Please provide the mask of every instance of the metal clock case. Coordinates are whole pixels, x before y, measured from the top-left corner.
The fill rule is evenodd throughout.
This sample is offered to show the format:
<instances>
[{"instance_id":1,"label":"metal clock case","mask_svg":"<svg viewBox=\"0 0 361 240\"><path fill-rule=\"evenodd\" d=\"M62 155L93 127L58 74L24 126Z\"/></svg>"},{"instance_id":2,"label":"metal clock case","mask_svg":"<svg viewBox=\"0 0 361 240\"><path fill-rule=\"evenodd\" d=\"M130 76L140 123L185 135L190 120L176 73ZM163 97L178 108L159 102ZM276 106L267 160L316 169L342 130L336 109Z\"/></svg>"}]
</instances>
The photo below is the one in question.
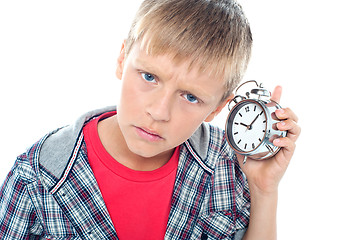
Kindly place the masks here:
<instances>
[{"instance_id":1,"label":"metal clock case","mask_svg":"<svg viewBox=\"0 0 361 240\"><path fill-rule=\"evenodd\" d=\"M236 93L245 83L255 83L258 87L246 93L246 97L237 94L229 104L228 107L230 111L227 120L225 128L226 134L226 138L231 147L238 153L245 156L244 163L248 157L257 160L261 160L269 158L275 155L281 148L277 147L272 144L273 140L277 138L286 136L288 132L278 130L276 124L280 121L275 114L276 109L282 108L279 104L271 100L270 99L270 92L265 89L255 81L253 80L244 83L237 88ZM231 108L231 104L236 104Z\"/></svg>"}]
</instances>

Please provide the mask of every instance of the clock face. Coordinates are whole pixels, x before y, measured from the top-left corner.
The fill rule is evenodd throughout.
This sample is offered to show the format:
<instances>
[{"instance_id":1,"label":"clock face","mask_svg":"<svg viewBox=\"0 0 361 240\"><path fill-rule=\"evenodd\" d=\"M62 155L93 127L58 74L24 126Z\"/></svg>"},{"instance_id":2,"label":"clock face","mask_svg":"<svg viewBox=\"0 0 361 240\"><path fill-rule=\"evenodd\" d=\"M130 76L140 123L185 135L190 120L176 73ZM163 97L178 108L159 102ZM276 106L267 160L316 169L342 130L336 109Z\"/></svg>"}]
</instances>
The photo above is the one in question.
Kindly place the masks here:
<instances>
[{"instance_id":1,"label":"clock face","mask_svg":"<svg viewBox=\"0 0 361 240\"><path fill-rule=\"evenodd\" d=\"M244 101L238 105L234 108L228 123L227 133L229 139L232 138L234 147L243 152L249 152L254 150L261 144L264 139L267 129L267 117L262 106L258 103L254 101Z\"/></svg>"}]
</instances>

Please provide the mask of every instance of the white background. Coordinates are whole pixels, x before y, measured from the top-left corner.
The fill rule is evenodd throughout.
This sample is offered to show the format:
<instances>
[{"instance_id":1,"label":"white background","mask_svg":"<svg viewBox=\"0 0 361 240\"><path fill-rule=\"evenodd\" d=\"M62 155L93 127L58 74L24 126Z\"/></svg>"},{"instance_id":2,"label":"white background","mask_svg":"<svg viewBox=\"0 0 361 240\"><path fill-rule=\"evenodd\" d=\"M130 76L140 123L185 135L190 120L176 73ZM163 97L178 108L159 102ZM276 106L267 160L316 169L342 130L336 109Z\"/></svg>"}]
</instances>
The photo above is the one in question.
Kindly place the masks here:
<instances>
[{"instance_id":1,"label":"white background","mask_svg":"<svg viewBox=\"0 0 361 240\"><path fill-rule=\"evenodd\" d=\"M242 4L251 24L254 40L253 56L245 79L256 79L272 89L276 85L282 85L284 90L281 105L292 108L299 116L302 133L297 145L297 149L288 170L281 183L279 191L278 225L279 239L361 239L360 227L361 199L359 170L361 158L359 149L360 127L360 110L359 97L361 89L360 58L360 25L361 19L356 1L350 0L337 1L315 0L294 1L280 0L244 0ZM89 110L108 105L116 105L119 97L120 83L115 77L116 60L122 41L126 36L131 21L140 1L80 1L0 0L0 126L1 130L0 147L0 182L2 182L17 156L48 131L72 122L77 116ZM224 126L227 110L213 122L220 126Z\"/></svg>"}]
</instances>

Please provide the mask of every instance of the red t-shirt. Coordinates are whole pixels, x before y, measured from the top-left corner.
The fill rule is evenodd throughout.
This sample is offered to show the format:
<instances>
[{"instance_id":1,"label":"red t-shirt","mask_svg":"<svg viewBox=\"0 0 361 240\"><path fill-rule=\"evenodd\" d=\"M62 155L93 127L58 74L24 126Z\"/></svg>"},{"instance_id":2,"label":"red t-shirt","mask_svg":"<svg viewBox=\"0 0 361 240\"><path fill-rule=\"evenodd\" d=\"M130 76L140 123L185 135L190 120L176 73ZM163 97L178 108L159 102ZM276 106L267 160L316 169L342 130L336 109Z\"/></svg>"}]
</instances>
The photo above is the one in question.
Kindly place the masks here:
<instances>
[{"instance_id":1,"label":"red t-shirt","mask_svg":"<svg viewBox=\"0 0 361 240\"><path fill-rule=\"evenodd\" d=\"M153 171L136 171L128 168L118 162L106 151L101 142L98 133L97 126L99 121L115 114L115 112L110 112L90 121L84 128L84 137L87 148L89 161L91 167L98 184L109 213L116 230L119 239L164 239L165 232L171 205L171 201L175 179L179 156L179 147L177 147L171 159L162 167Z\"/></svg>"}]
</instances>

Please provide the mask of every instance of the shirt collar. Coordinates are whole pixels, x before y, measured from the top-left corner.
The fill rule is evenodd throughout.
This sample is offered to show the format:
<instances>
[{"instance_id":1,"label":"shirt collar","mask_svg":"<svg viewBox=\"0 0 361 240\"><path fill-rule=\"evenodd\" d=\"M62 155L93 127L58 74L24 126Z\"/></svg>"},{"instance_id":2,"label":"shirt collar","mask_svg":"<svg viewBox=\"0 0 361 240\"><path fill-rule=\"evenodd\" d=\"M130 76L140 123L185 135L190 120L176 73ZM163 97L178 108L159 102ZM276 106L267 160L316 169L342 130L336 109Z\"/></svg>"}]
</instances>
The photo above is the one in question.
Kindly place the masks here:
<instances>
[{"instance_id":1,"label":"shirt collar","mask_svg":"<svg viewBox=\"0 0 361 240\"><path fill-rule=\"evenodd\" d=\"M75 146L76 146L82 131L84 124L92 118L102 114L105 112L113 111L117 108L114 106L94 110L83 115L79 118L76 121L73 125L64 127L54 131L54 134L49 134L49 136L44 143L41 149L40 156L40 163L57 177L61 177ZM194 133L184 144L186 148L198 163L208 172L212 174L214 169L215 161L213 158L209 158L209 153L211 138L211 126L207 123L202 123L198 129ZM55 159L57 164L53 164Z\"/></svg>"}]
</instances>

